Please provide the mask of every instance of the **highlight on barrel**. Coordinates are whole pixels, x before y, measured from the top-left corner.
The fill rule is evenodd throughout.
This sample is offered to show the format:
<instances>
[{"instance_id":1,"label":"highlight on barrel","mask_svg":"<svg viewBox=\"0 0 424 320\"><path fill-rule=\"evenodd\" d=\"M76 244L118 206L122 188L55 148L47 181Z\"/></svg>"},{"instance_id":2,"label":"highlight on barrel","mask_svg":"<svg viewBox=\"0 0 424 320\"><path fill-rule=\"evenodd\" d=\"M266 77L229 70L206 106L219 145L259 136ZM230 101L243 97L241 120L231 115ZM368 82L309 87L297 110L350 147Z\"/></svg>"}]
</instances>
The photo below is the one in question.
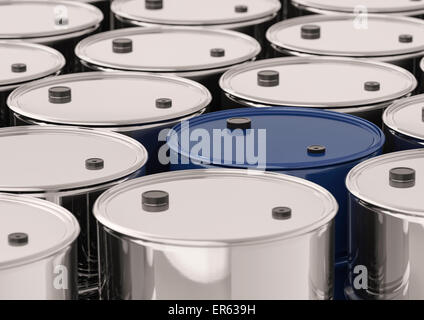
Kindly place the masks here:
<instances>
[{"instance_id":1,"label":"highlight on barrel","mask_svg":"<svg viewBox=\"0 0 424 320\"><path fill-rule=\"evenodd\" d=\"M12 111L12 121L14 125L30 124L47 124L80 126L121 133L137 140L147 148L149 155L149 160L146 166L147 173L153 173L167 170L167 165L160 163L159 152L166 139L165 130L171 128L181 121L189 119L206 111L211 100L211 95L205 87L198 83L184 78L133 72L87 72L67 75L35 82L22 86L11 94L7 104Z\"/></svg>"},{"instance_id":2,"label":"highlight on barrel","mask_svg":"<svg viewBox=\"0 0 424 320\"><path fill-rule=\"evenodd\" d=\"M119 71L134 71L158 73L185 77L199 82L206 86L212 94L215 102L219 104L220 94L218 86L219 77L227 70L232 67L255 59L261 50L259 43L253 38L244 34L233 31L202 28L165 27L161 28L126 28L98 34L86 38L77 45L75 52L86 70Z\"/></svg>"},{"instance_id":3,"label":"highlight on barrel","mask_svg":"<svg viewBox=\"0 0 424 320\"><path fill-rule=\"evenodd\" d=\"M169 158L171 170L206 168L229 168L263 170L287 174L307 179L329 190L337 199L340 209L336 217L335 246L336 268L335 273L335 298L343 298L343 285L347 276L346 269L348 239L347 192L345 185L345 178L350 169L362 161L380 154L384 143L384 136L381 130L373 124L360 118L340 113L302 108L274 108L241 108L201 115L176 126L168 133Z\"/></svg>"},{"instance_id":4,"label":"highlight on barrel","mask_svg":"<svg viewBox=\"0 0 424 320\"><path fill-rule=\"evenodd\" d=\"M281 8L280 0L162 0L114 0L111 5L111 9L114 19L114 28L118 28L138 26L146 27L173 26L201 27L234 30L244 33L256 38L262 46L266 44L265 35L266 30L273 24L277 22L278 14Z\"/></svg>"},{"instance_id":5,"label":"highlight on barrel","mask_svg":"<svg viewBox=\"0 0 424 320\"><path fill-rule=\"evenodd\" d=\"M402 16L420 17L421 18L424 13L424 2L421 0L367 0L366 2L359 0L346 0L342 1L338 0L289 0L290 6L289 10L290 16L297 16L311 14L325 14L329 15L334 14L344 14L349 13L357 15L359 19L366 19L367 14L403 15Z\"/></svg>"},{"instance_id":6,"label":"highlight on barrel","mask_svg":"<svg viewBox=\"0 0 424 320\"><path fill-rule=\"evenodd\" d=\"M421 148L424 148L424 95L422 94L397 101L387 108L383 115L384 129L387 141L386 146L386 151L390 152Z\"/></svg>"},{"instance_id":7,"label":"highlight on barrel","mask_svg":"<svg viewBox=\"0 0 424 320\"><path fill-rule=\"evenodd\" d=\"M15 88L28 82L50 76L56 75L60 73L66 62L62 54L55 50L45 46L34 44L20 42L0 41L0 96L0 127L10 126L10 117L6 102L9 95Z\"/></svg>"},{"instance_id":8,"label":"highlight on barrel","mask_svg":"<svg viewBox=\"0 0 424 320\"><path fill-rule=\"evenodd\" d=\"M424 35L422 31L424 25L424 21L416 18L382 15L368 15L366 19L366 25L362 25L357 15L312 15L285 20L271 26L267 31L266 36L276 56L328 56L358 58L366 58L378 61L391 63L403 67L417 76L420 74L418 66L420 60L424 55ZM320 29L320 36L313 38L304 37L305 29L312 25Z\"/></svg>"},{"instance_id":9,"label":"highlight on barrel","mask_svg":"<svg viewBox=\"0 0 424 320\"><path fill-rule=\"evenodd\" d=\"M0 247L0 300L65 300L76 299L78 294L77 281L77 240L80 230L77 220L69 211L53 203L40 199L32 198L21 195L15 195L0 193L0 232L1 236Z\"/></svg>"},{"instance_id":10,"label":"highlight on barrel","mask_svg":"<svg viewBox=\"0 0 424 320\"><path fill-rule=\"evenodd\" d=\"M307 299L314 300L331 299L333 294L333 223L338 207L335 199L328 191L308 181L286 175L266 172L251 173L245 170L209 169L205 170L189 170L152 175L121 184L105 192L96 202L93 210L98 223L100 279L100 294L102 299L149 299Z\"/></svg>"},{"instance_id":11,"label":"highlight on barrel","mask_svg":"<svg viewBox=\"0 0 424 320\"><path fill-rule=\"evenodd\" d=\"M86 36L94 33L99 27L103 19L102 11L89 4L77 1L48 0L7 0L5 1L0 1L0 40L18 40L47 45L52 47L61 52L65 57L67 62L66 71L71 72L75 71L78 67L76 63L74 52L74 48L77 43Z\"/></svg>"},{"instance_id":12,"label":"highlight on barrel","mask_svg":"<svg viewBox=\"0 0 424 320\"><path fill-rule=\"evenodd\" d=\"M417 149L390 153L364 162L352 169L346 180L350 201L350 234L349 265L350 275L345 289L346 295L349 299L362 300L424 300L423 287L423 260L422 244L424 237L423 229L424 215L423 197L424 187L424 149Z\"/></svg>"},{"instance_id":13,"label":"highlight on barrel","mask_svg":"<svg viewBox=\"0 0 424 320\"><path fill-rule=\"evenodd\" d=\"M0 192L18 194L24 193L28 196L42 198L68 209L77 219L81 227L81 234L78 239L78 291L80 298L96 297L98 284L97 261L97 247L95 223L91 213L94 202L102 192L119 183L143 175L145 171L145 164L147 160L147 152L143 146L134 140L119 134L80 128L49 126L23 126L0 129L0 150L8 150L0 158Z\"/></svg>"},{"instance_id":14,"label":"highlight on barrel","mask_svg":"<svg viewBox=\"0 0 424 320\"><path fill-rule=\"evenodd\" d=\"M381 127L383 110L396 100L411 95L417 87L417 81L411 73L399 67L390 64L356 59L329 57L285 57L252 62L229 70L220 78L220 86L223 94L221 99L223 108L246 107L271 107L275 106L306 107L317 109L325 109L355 115L368 120Z\"/></svg>"}]
</instances>

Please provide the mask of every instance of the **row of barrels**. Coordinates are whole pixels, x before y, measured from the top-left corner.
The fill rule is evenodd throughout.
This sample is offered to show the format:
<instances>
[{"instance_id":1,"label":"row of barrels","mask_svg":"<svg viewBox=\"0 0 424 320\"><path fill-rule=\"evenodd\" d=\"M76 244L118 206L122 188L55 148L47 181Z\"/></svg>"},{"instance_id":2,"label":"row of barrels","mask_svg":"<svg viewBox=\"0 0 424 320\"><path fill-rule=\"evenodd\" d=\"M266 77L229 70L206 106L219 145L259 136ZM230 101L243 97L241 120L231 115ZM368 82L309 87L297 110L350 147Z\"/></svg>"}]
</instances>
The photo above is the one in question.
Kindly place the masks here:
<instances>
[{"instance_id":1,"label":"row of barrels","mask_svg":"<svg viewBox=\"0 0 424 320\"><path fill-rule=\"evenodd\" d=\"M422 13L424 1L389 1L383 9L376 4L344 6L336 1L221 0L129 0L74 2L51 0L13 0L0 2L0 147L0 230L0 299L424 299L424 257L419 248L423 238L424 118L424 43Z\"/></svg>"}]
</instances>

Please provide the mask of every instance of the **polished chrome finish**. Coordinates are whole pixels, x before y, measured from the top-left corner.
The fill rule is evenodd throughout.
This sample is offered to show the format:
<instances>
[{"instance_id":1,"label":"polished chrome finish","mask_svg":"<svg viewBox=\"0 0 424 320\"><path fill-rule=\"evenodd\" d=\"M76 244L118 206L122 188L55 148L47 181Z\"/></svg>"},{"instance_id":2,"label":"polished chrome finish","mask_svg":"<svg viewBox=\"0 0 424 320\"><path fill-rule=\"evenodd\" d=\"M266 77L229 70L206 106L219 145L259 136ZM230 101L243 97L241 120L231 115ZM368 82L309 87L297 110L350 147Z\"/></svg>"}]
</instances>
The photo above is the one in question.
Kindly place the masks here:
<instances>
[{"instance_id":1,"label":"polished chrome finish","mask_svg":"<svg viewBox=\"0 0 424 320\"><path fill-rule=\"evenodd\" d=\"M0 2L0 39L26 39L32 42L44 43L55 37L67 38L72 37L80 32L89 30L99 25L103 18L101 12L96 8L92 6L74 1L65 1L57 0L53 1L39 0L8 0ZM63 6L67 11L62 14L67 16L69 20L69 24L64 28L56 28L54 25L55 9L59 6Z\"/></svg>"},{"instance_id":2,"label":"polished chrome finish","mask_svg":"<svg viewBox=\"0 0 424 320\"><path fill-rule=\"evenodd\" d=\"M333 220L338 208L336 201L328 191L306 180L275 173L242 170L199 169L151 175L122 184L104 193L96 202L93 211L98 223L100 283L101 299L331 299L333 288ZM211 193L216 199L211 201Z\"/></svg>"},{"instance_id":3,"label":"polished chrome finish","mask_svg":"<svg viewBox=\"0 0 424 320\"><path fill-rule=\"evenodd\" d=\"M0 75L0 91L10 90L27 82L35 80L59 73L65 64L65 60L62 54L55 50L45 46L22 42L0 41L0 53L1 57L0 64L2 71ZM25 64L26 68L25 72L20 71L20 72L13 71L13 65L17 65Z\"/></svg>"},{"instance_id":4,"label":"polished chrome finish","mask_svg":"<svg viewBox=\"0 0 424 320\"><path fill-rule=\"evenodd\" d=\"M238 31L256 38L265 49L266 44L265 32L272 24L278 21L278 14L281 8L280 0L170 0L166 0L162 9L158 10L147 10L143 4L144 0L116 0L112 2L111 9L114 20L114 27L118 28L139 26L144 27L165 27L182 26L199 27L231 30ZM262 56L267 56L264 51Z\"/></svg>"},{"instance_id":5,"label":"polished chrome finish","mask_svg":"<svg viewBox=\"0 0 424 320\"><path fill-rule=\"evenodd\" d=\"M63 208L46 201L18 195L0 194L0 233L2 237L0 244L0 300L7 300L16 299L20 300L35 299L39 300L52 299L56 300L69 299L77 299L77 259L76 242L80 229L77 221L71 213Z\"/></svg>"},{"instance_id":6,"label":"polished chrome finish","mask_svg":"<svg viewBox=\"0 0 424 320\"><path fill-rule=\"evenodd\" d=\"M424 146L424 122L423 117L424 95L422 94L397 101L389 107L386 110L383 115L383 121L385 126L395 134L401 134L409 140L413 140L422 141Z\"/></svg>"},{"instance_id":7,"label":"polished chrome finish","mask_svg":"<svg viewBox=\"0 0 424 320\"><path fill-rule=\"evenodd\" d=\"M116 184L144 174L144 166L147 160L147 153L144 147L134 140L118 134L87 129L66 127L46 126L25 126L0 129L0 150L7 150L0 158L0 192L19 194L23 193L30 196L41 198L62 206L70 211L77 219L81 227L81 234L78 241L79 279L79 286L80 292L89 289L96 289L97 283L97 274L95 225L90 212L94 202L101 193ZM104 162L104 167L100 170L89 170L86 166L86 160L91 158L101 158Z\"/></svg>"},{"instance_id":8,"label":"polished chrome finish","mask_svg":"<svg viewBox=\"0 0 424 320\"><path fill-rule=\"evenodd\" d=\"M74 52L75 45L84 37L96 31L99 27L103 19L101 11L94 6L80 2L74 1L50 0L6 0L0 2L0 40L23 40L27 42L42 44L55 48L63 54L67 61L65 71L69 72L77 70L79 66L76 63Z\"/></svg>"},{"instance_id":9,"label":"polished chrome finish","mask_svg":"<svg viewBox=\"0 0 424 320\"><path fill-rule=\"evenodd\" d=\"M130 28L116 30L99 34L86 38L77 45L75 52L84 68L88 70L107 71L131 71L150 72L181 76L201 83L206 86L213 95L217 107L220 97L218 85L219 77L227 70L232 67L255 59L261 50L259 43L251 37L238 32L208 28L192 27L188 28L180 27ZM114 39L123 37L133 40L133 51L125 54L114 53L111 49L111 43ZM215 48L225 49L225 55L221 57L210 56L210 50ZM171 48L179 48L175 51Z\"/></svg>"},{"instance_id":10,"label":"polished chrome finish","mask_svg":"<svg viewBox=\"0 0 424 320\"><path fill-rule=\"evenodd\" d=\"M424 203L423 199L424 185L424 150L414 150L391 153L365 161L352 169L345 182L350 193L350 246L349 261L350 275L346 290L349 299L369 299L373 300L390 299L424 299L424 293L424 255L422 251L422 242L424 238ZM367 283L367 287L359 286L354 280L365 270L364 278ZM360 273L357 268L363 268Z\"/></svg>"},{"instance_id":11,"label":"polished chrome finish","mask_svg":"<svg viewBox=\"0 0 424 320\"><path fill-rule=\"evenodd\" d=\"M409 95L417 88L417 81L411 73L399 67L381 62L356 59L329 57L286 57L256 61L233 68L225 73L220 80L220 86L223 92L222 105L229 108L236 106L258 107L271 106L306 107L324 109L357 115L381 125L381 116L384 109L394 101Z\"/></svg>"},{"instance_id":12,"label":"polished chrome finish","mask_svg":"<svg viewBox=\"0 0 424 320\"><path fill-rule=\"evenodd\" d=\"M11 91L17 87L27 82L60 73L65 64L65 59L62 54L55 50L45 46L20 42L4 41L0 41L0 68L2 71L0 74L0 127L10 125L10 119L9 111L6 105L7 98Z\"/></svg>"},{"instance_id":13,"label":"polished chrome finish","mask_svg":"<svg viewBox=\"0 0 424 320\"><path fill-rule=\"evenodd\" d=\"M364 8L366 8L366 13L370 13L405 16L418 16L424 14L424 2L420 0L367 0L366 2L358 0L346 0L342 1L338 0L291 0L291 5L297 8L301 11L305 11L309 13L326 14L332 14L353 13L357 12L364 13Z\"/></svg>"},{"instance_id":14,"label":"polished chrome finish","mask_svg":"<svg viewBox=\"0 0 424 320\"><path fill-rule=\"evenodd\" d=\"M141 71L183 74L185 73L217 70L230 67L254 59L260 51L260 46L253 38L233 31L198 28L169 27L165 28L126 28L98 34L89 37L81 41L75 49L76 54L85 66L95 69L107 69L131 71ZM132 53L125 55L116 54L111 50L105 50L111 40L123 37L132 39L134 48ZM225 49L227 53L223 59L217 59L209 55L210 49L218 46ZM178 44L178 50L170 51L174 44Z\"/></svg>"},{"instance_id":15,"label":"polished chrome finish","mask_svg":"<svg viewBox=\"0 0 424 320\"><path fill-rule=\"evenodd\" d=\"M210 26L227 29L236 29L241 27L252 26L259 24L265 19L270 20L275 17L281 7L281 5L278 0L263 0L259 1L255 0L166 0L163 10L147 10L143 4L144 0L116 0L112 2L111 9L116 18L127 24L143 26Z\"/></svg>"},{"instance_id":16,"label":"polished chrome finish","mask_svg":"<svg viewBox=\"0 0 424 320\"><path fill-rule=\"evenodd\" d=\"M8 100L9 107L13 112L13 124L47 124L81 126L116 132L132 137L144 145L149 153L149 160L146 172L150 173L167 170L166 166L160 163L158 154L165 138L163 130L171 128L182 120L190 119L195 116L205 112L211 100L211 95L205 87L191 80L175 77L133 72L87 72L63 76L43 81L33 82L29 85L20 87L11 94ZM66 87L72 90L72 100L63 105L57 104L57 100L47 102L48 91L56 87ZM64 97L60 97L59 102L63 102Z\"/></svg>"},{"instance_id":17,"label":"polished chrome finish","mask_svg":"<svg viewBox=\"0 0 424 320\"><path fill-rule=\"evenodd\" d=\"M8 100L8 107L21 118L26 118L28 123L45 123L103 128L108 127L115 131L121 132L121 126L124 133L130 127L147 126L186 117L204 111L210 102L211 98L210 94L205 87L193 81L181 78L134 72L86 72L60 76L31 83L20 87L11 94ZM47 102L47 98L52 87L65 87L72 91L72 100L63 107ZM171 107L169 105L171 99Z\"/></svg>"},{"instance_id":18,"label":"polished chrome finish","mask_svg":"<svg viewBox=\"0 0 424 320\"><path fill-rule=\"evenodd\" d=\"M268 29L266 36L277 56L308 56L312 55L360 58L367 58L383 62L387 62L401 66L418 75L417 62L424 56L424 37L422 31L424 27L424 21L415 18L367 14L366 26L361 26L356 15L351 15L312 15L285 20L274 25ZM321 27L321 38L313 40L303 40L298 29L305 24L313 24ZM413 42L401 42L398 37L402 34L407 34L413 37Z\"/></svg>"}]
</instances>

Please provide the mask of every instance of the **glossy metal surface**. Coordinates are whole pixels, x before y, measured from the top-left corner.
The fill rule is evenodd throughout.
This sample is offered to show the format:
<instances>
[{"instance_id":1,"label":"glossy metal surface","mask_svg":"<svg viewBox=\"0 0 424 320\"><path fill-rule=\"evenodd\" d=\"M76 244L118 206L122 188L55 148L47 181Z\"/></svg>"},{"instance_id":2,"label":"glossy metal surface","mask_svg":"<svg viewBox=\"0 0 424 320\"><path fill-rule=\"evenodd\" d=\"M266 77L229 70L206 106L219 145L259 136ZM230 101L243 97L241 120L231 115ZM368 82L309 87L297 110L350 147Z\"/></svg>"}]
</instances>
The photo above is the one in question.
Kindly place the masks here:
<instances>
[{"instance_id":1,"label":"glossy metal surface","mask_svg":"<svg viewBox=\"0 0 424 320\"><path fill-rule=\"evenodd\" d=\"M281 106L317 108L351 114L362 117L380 126L382 113L386 107L396 100L411 94L417 86L417 82L413 75L405 70L395 66L383 63L344 58L324 57L285 57L254 62L233 68L225 73L220 80L220 86L223 92L222 99L223 108ZM272 87L265 87L258 85L257 74L263 70L274 70L279 72L279 85ZM377 81L380 85L380 90L374 91L365 91L364 84L368 81Z\"/></svg>"},{"instance_id":2,"label":"glossy metal surface","mask_svg":"<svg viewBox=\"0 0 424 320\"><path fill-rule=\"evenodd\" d=\"M383 133L374 125L362 119L339 113L301 108L288 108L275 107L271 108L244 108L212 113L193 118L189 123L189 130L181 125L176 126L168 137L168 145L175 160L170 165L171 170L223 167L258 169L281 173L303 178L318 184L330 191L339 203L339 211L335 220L335 255L336 259L335 298L343 297L343 287L346 276L346 261L348 241L347 194L345 179L349 171L360 162L380 154L384 143ZM251 120L251 132L240 133L227 131L226 120L233 118L247 118ZM201 132L207 132L211 138L205 141L203 133L200 140L194 139L189 142L183 136ZM325 152L321 154L311 154L307 152L308 146L317 145L325 146ZM262 163L249 160L249 149L253 149ZM259 138L260 129L266 134ZM246 155L239 160L239 152ZM199 140L203 149L198 151Z\"/></svg>"},{"instance_id":3,"label":"glossy metal surface","mask_svg":"<svg viewBox=\"0 0 424 320\"><path fill-rule=\"evenodd\" d=\"M86 38L78 44L75 51L83 66L87 70L104 70L109 71L113 70L151 72L177 75L197 81L205 85L213 95L215 101L219 102L218 78L227 70L233 66L254 60L261 50L258 41L248 36L234 31L197 28L190 28L176 27L174 28L130 28L116 30L99 34ZM113 52L111 43L114 38L130 38L133 42L133 51L125 54ZM210 51L215 48L221 48L225 50L225 55L221 57L212 57Z\"/></svg>"},{"instance_id":4,"label":"glossy metal surface","mask_svg":"<svg viewBox=\"0 0 424 320\"><path fill-rule=\"evenodd\" d=\"M7 98L11 91L18 86L30 81L53 75L60 73L65 64L65 60L62 54L55 50L44 46L33 44L12 42L8 41L0 41L0 71L0 127L9 125L9 113L6 104ZM22 63L26 65L26 71L22 72L12 72L12 65L18 63Z\"/></svg>"},{"instance_id":5,"label":"glossy metal surface","mask_svg":"<svg viewBox=\"0 0 424 320\"><path fill-rule=\"evenodd\" d=\"M103 18L101 11L91 5L75 1L47 0L9 0L0 2L0 40L19 40L51 46L61 52L65 57L67 62L66 69L67 72L74 71L77 66L75 63L74 48L77 43L84 37L92 33L98 29ZM60 25L55 24L55 19L60 19L61 17L69 23Z\"/></svg>"},{"instance_id":6,"label":"glossy metal surface","mask_svg":"<svg viewBox=\"0 0 424 320\"><path fill-rule=\"evenodd\" d=\"M424 238L424 204L422 195L424 190L424 149L391 153L365 162L352 169L345 183L350 192L350 258L349 265L351 273L346 289L346 293L350 299L368 299L372 300L391 299L424 299L424 278L423 274L424 258L422 251L422 242ZM389 170L398 167L406 167L414 169L416 173L415 185L402 188L393 187L389 182ZM368 283L366 287L355 285L355 278L359 275L353 271L359 266L367 270L365 278Z\"/></svg>"},{"instance_id":7,"label":"glossy metal surface","mask_svg":"<svg viewBox=\"0 0 424 320\"><path fill-rule=\"evenodd\" d=\"M8 101L8 107L13 110L14 125L27 124L48 124L81 126L94 128L121 133L136 139L146 147L149 153L149 161L147 165L148 173L165 171L167 167L159 163L158 154L161 144L159 137L160 132L165 129L170 129L180 121L189 119L206 111L207 107L211 100L210 94L206 88L195 82L187 79L150 74L117 72L111 73L99 72L73 74L31 83L16 90L12 93ZM68 103L61 105L55 104L48 101L48 89L54 86L66 86L72 90L72 100ZM168 108L158 108L155 103L158 98L167 98L172 100L172 106Z\"/></svg>"},{"instance_id":8,"label":"glossy metal surface","mask_svg":"<svg viewBox=\"0 0 424 320\"><path fill-rule=\"evenodd\" d=\"M145 0L116 0L112 2L111 10L114 16L114 28L120 28L134 26L150 27L155 26L197 26L238 31L249 35L257 39L264 48L266 44L264 35L266 31L273 23L277 22L277 16L281 7L279 0L178 0L167 0L164 4L163 8L159 10L150 10L146 9L144 4ZM234 9L239 6L247 6L247 12L238 12Z\"/></svg>"},{"instance_id":9,"label":"glossy metal surface","mask_svg":"<svg viewBox=\"0 0 424 320\"><path fill-rule=\"evenodd\" d=\"M403 67L417 75L419 61L424 55L424 37L422 30L424 24L422 20L413 18L378 15L367 15L366 26L362 26L355 15L311 15L303 17L295 18L280 22L268 29L266 37L274 49L277 56L284 55L306 56L311 55L322 55L361 58L368 58L379 61L392 63ZM300 30L302 25L309 24L321 26L321 35L319 39L312 40L302 39ZM403 34L413 35L413 41L407 43L399 41L399 36Z\"/></svg>"},{"instance_id":10,"label":"glossy metal surface","mask_svg":"<svg viewBox=\"0 0 424 320\"><path fill-rule=\"evenodd\" d=\"M387 109L383 115L384 129L387 138L386 151L391 152L411 149L424 148L424 95L422 94L396 102Z\"/></svg>"},{"instance_id":11,"label":"glossy metal surface","mask_svg":"<svg viewBox=\"0 0 424 320\"><path fill-rule=\"evenodd\" d=\"M181 171L150 176L120 185L101 196L94 207L94 213L98 223L100 278L100 290L102 299L321 299L332 299L333 281L333 219L337 209L336 201L327 191L307 181L279 174L258 172L252 173L242 170L210 170ZM145 212L141 205L141 193L153 189L165 190L170 194L169 210L162 212ZM292 218L285 220L272 219L272 208L284 204L292 209ZM221 201L209 201L212 191Z\"/></svg>"},{"instance_id":12,"label":"glossy metal surface","mask_svg":"<svg viewBox=\"0 0 424 320\"><path fill-rule=\"evenodd\" d=\"M362 13L365 7L368 13L383 14L406 16L421 16L424 12L424 4L421 0L416 1L410 0L368 0L365 2L358 0L291 0L291 5L297 10L297 15L301 15L310 13L323 14L330 14L353 13L359 10L358 8L362 8Z\"/></svg>"},{"instance_id":13,"label":"glossy metal surface","mask_svg":"<svg viewBox=\"0 0 424 320\"><path fill-rule=\"evenodd\" d=\"M56 300L77 299L77 259L76 242L79 232L78 223L69 211L45 201L28 197L6 194L0 194L0 232L3 238L0 244L0 249L2 253L0 257L0 300L25 299L35 299L39 300L52 299ZM27 234L27 242L23 242L19 245L8 241L9 235L17 232Z\"/></svg>"},{"instance_id":14,"label":"glossy metal surface","mask_svg":"<svg viewBox=\"0 0 424 320\"><path fill-rule=\"evenodd\" d=\"M91 212L94 202L101 193L112 186L121 182L144 174L144 165L147 159L147 153L143 146L131 139L117 134L86 129L48 126L28 126L16 128L5 128L0 130L0 146L2 150L7 150L0 159L0 173L2 177L0 191L17 194L24 193L31 196L44 199L59 205L69 210L77 219L81 227L81 234L78 241L79 279L79 290L81 295L88 291L94 291L97 287L97 261L95 227ZM88 170L85 165L86 159L95 157L103 159L105 164L103 170Z\"/></svg>"}]
</instances>

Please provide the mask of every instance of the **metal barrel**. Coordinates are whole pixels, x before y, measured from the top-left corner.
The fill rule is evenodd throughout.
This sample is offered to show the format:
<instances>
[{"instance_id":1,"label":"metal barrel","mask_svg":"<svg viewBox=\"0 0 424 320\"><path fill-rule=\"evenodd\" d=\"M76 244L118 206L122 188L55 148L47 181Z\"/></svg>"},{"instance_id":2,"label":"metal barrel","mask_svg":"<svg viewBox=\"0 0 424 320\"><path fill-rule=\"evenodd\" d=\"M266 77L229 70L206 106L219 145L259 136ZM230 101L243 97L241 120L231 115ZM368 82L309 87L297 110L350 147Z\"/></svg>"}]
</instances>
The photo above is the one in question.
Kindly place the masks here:
<instances>
[{"instance_id":1,"label":"metal barrel","mask_svg":"<svg viewBox=\"0 0 424 320\"><path fill-rule=\"evenodd\" d=\"M423 182L424 150L418 149L392 153L371 159L360 164L351 170L346 180L346 184L349 191L350 203L349 213L350 217L349 276L346 287L346 293L349 299L381 300L396 299L424 299L423 273L424 259L421 248L424 237L423 220L424 214L422 196L424 188Z\"/></svg>"},{"instance_id":2,"label":"metal barrel","mask_svg":"<svg viewBox=\"0 0 424 320\"><path fill-rule=\"evenodd\" d=\"M384 136L380 129L368 121L349 115L327 111L297 108L242 108L203 115L176 126L168 135L168 145L170 149L170 170L198 168L227 167L269 171L287 174L303 178L318 184L330 191L338 202L340 208L335 220L336 291L334 296L338 299L343 297L343 288L346 275L348 242L347 193L344 182L347 174L354 166L364 160L381 154L384 141Z\"/></svg>"},{"instance_id":3,"label":"metal barrel","mask_svg":"<svg viewBox=\"0 0 424 320\"><path fill-rule=\"evenodd\" d=\"M73 215L65 209L49 202L20 195L13 195L0 193L0 227L2 238L0 245L0 300L68 300L77 298L77 259L76 242L80 229L77 221Z\"/></svg>"},{"instance_id":4,"label":"metal barrel","mask_svg":"<svg viewBox=\"0 0 424 320\"><path fill-rule=\"evenodd\" d=\"M51 48L40 45L7 41L0 41L0 68L2 71L0 75L0 127L10 126L10 117L6 102L9 95L15 88L30 81L59 74L65 65L65 60L62 54Z\"/></svg>"},{"instance_id":5,"label":"metal barrel","mask_svg":"<svg viewBox=\"0 0 424 320\"><path fill-rule=\"evenodd\" d=\"M346 58L324 57L285 57L258 61L233 68L225 73L220 80L220 85L222 92L221 106L225 109L240 107L271 107L275 106L304 107L319 109L325 109L355 115L368 120L381 127L382 123L382 116L384 109L394 101L410 95L417 86L417 81L411 73L399 67L380 62Z\"/></svg>"},{"instance_id":6,"label":"metal barrel","mask_svg":"<svg viewBox=\"0 0 424 320\"><path fill-rule=\"evenodd\" d=\"M265 48L266 43L265 32L270 26L278 21L278 17L281 7L280 0L205 0L201 1L195 0L170 0L162 1L140 0L116 0L112 2L111 10L114 17L114 28L118 28L138 26L147 27L168 27L177 26L198 27L224 29L238 31L249 35L253 37ZM267 57L267 53L265 50L261 53L261 57Z\"/></svg>"},{"instance_id":7,"label":"metal barrel","mask_svg":"<svg viewBox=\"0 0 424 320\"><path fill-rule=\"evenodd\" d=\"M356 14L359 19L366 19L368 14L378 14L415 17L422 18L424 14L424 4L421 0L415 1L411 1L387 0L383 1L375 0L368 0L365 2L359 0L355 1L324 0L323 0L292 0L288 2L288 16L293 17L314 14L323 14L327 15L342 14Z\"/></svg>"},{"instance_id":8,"label":"metal barrel","mask_svg":"<svg viewBox=\"0 0 424 320\"><path fill-rule=\"evenodd\" d=\"M392 152L420 148L424 148L424 95L422 94L405 99L399 100L386 109L383 115L384 129L386 140L385 152Z\"/></svg>"},{"instance_id":9,"label":"metal barrel","mask_svg":"<svg viewBox=\"0 0 424 320\"><path fill-rule=\"evenodd\" d=\"M98 222L101 298L106 299L261 299L331 299L333 286L333 220L337 210L337 203L330 193L318 186L305 180L281 174L262 172L251 173L245 170L210 169L206 170L189 170L151 175L122 184L104 193L97 201L94 207L94 214Z\"/></svg>"},{"instance_id":10,"label":"metal barrel","mask_svg":"<svg viewBox=\"0 0 424 320\"><path fill-rule=\"evenodd\" d=\"M255 59L261 49L259 43L251 37L234 31L199 28L169 27L159 28L141 28L121 29L94 35L85 39L78 44L75 51L85 70L111 70L148 72L179 76L191 79L199 82L206 86L212 94L213 98L212 105L219 104L220 92L218 86L219 77L229 68ZM175 50L171 48L179 48Z\"/></svg>"},{"instance_id":11,"label":"metal barrel","mask_svg":"<svg viewBox=\"0 0 424 320\"><path fill-rule=\"evenodd\" d=\"M78 239L78 255L79 293L82 298L96 295L98 279L97 266L97 247L95 222L91 214L92 206L99 195L110 187L119 183L144 174L147 157L147 153L144 147L136 141L122 135L88 129L51 126L24 126L0 129L0 149L5 151L0 158L0 192L16 194L24 193L29 196L41 198L59 205L69 210L77 219L81 227L81 233Z\"/></svg>"},{"instance_id":12,"label":"metal barrel","mask_svg":"<svg viewBox=\"0 0 424 320\"><path fill-rule=\"evenodd\" d=\"M313 15L290 19L277 23L268 29L266 36L276 56L329 56L359 58L365 58L398 65L408 70L416 76L420 75L419 62L424 55L424 39L421 35L424 24L423 20L416 18L369 14L365 20L358 19L356 15ZM382 38L382 34L387 35Z\"/></svg>"},{"instance_id":13,"label":"metal barrel","mask_svg":"<svg viewBox=\"0 0 424 320\"><path fill-rule=\"evenodd\" d=\"M97 31L103 19L103 16L100 10L89 4L73 1L51 0L8 0L0 2L0 40L16 40L47 45L54 48L62 53L65 57L67 62L65 72L74 72L78 67L74 53L74 47L81 39Z\"/></svg>"},{"instance_id":14,"label":"metal barrel","mask_svg":"<svg viewBox=\"0 0 424 320\"><path fill-rule=\"evenodd\" d=\"M175 77L133 72L88 72L67 75L35 82L22 86L11 94L7 104L12 111L14 125L37 124L50 124L86 127L121 133L137 140L145 146L149 154L149 159L145 169L148 174L167 171L167 165L161 163L160 150L166 142L167 131L181 121L206 112L212 97L205 87L191 80ZM69 98L55 99L53 90L58 87L66 88L69 92Z\"/></svg>"}]
</instances>

